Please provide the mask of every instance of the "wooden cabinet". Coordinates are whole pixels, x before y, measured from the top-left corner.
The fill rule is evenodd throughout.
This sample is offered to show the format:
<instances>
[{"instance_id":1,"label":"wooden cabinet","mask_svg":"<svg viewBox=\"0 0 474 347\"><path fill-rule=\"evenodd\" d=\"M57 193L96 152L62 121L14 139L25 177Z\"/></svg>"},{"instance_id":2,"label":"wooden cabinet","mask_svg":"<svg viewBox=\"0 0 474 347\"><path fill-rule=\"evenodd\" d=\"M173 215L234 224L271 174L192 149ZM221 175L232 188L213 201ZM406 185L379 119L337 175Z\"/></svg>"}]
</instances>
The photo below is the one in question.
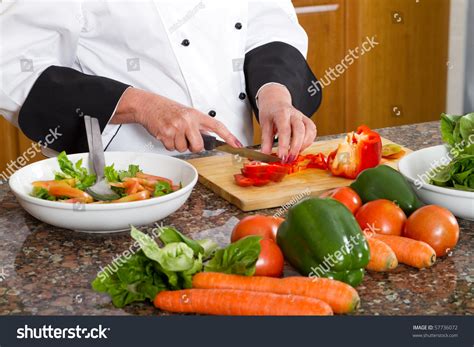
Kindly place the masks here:
<instances>
[{"instance_id":1,"label":"wooden cabinet","mask_svg":"<svg viewBox=\"0 0 474 347\"><path fill-rule=\"evenodd\" d=\"M318 127L318 134L322 135L338 133L345 131L345 75L332 79L325 76L328 69L333 68L339 64L341 60L345 55L345 0L300 0L295 2L296 8L299 21L306 31L309 39L308 52L307 60L313 71L320 81L323 95L323 101L320 108L313 117Z\"/></svg>"},{"instance_id":2,"label":"wooden cabinet","mask_svg":"<svg viewBox=\"0 0 474 347\"><path fill-rule=\"evenodd\" d=\"M440 113L445 111L447 70L448 66L449 0L415 1L410 0L293 0L301 24L305 29L309 38L308 62L319 79L328 82L327 72L334 68L339 76L323 89L323 104L313 118L317 125L320 135L336 133L353 129L358 125L364 123L374 128L435 120L439 119ZM362 45L371 40L378 43L361 55ZM347 59L356 49L360 52L352 56Z\"/></svg>"},{"instance_id":3,"label":"wooden cabinet","mask_svg":"<svg viewBox=\"0 0 474 347\"><path fill-rule=\"evenodd\" d=\"M0 140L1 138L0 147L0 174L9 176L11 174L6 170L8 163L14 161L28 149L33 143L16 128L8 122L0 115ZM28 154L28 164L45 158L42 154L35 151L35 155L32 159Z\"/></svg>"}]
</instances>

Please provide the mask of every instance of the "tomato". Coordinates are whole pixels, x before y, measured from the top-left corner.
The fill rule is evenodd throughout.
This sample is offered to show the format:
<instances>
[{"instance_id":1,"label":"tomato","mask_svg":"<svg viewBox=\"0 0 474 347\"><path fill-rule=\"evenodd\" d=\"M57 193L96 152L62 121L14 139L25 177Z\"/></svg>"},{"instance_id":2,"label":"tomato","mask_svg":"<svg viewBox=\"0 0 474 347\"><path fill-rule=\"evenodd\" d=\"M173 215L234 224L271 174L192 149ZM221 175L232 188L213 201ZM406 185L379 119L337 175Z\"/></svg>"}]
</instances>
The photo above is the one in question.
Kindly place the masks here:
<instances>
[{"instance_id":1,"label":"tomato","mask_svg":"<svg viewBox=\"0 0 474 347\"><path fill-rule=\"evenodd\" d=\"M319 197L329 197L339 201L345 205L353 214L362 206L362 202L359 196L354 190L349 187L341 187L339 188L335 188L324 193Z\"/></svg>"},{"instance_id":2,"label":"tomato","mask_svg":"<svg viewBox=\"0 0 474 347\"><path fill-rule=\"evenodd\" d=\"M458 241L459 237L459 226L457 220L451 212L445 208L434 205L429 205L420 208L413 213L407 220L404 231L404 236L428 243L435 251L437 257L442 256L447 254L450 250L454 248Z\"/></svg>"},{"instance_id":3,"label":"tomato","mask_svg":"<svg viewBox=\"0 0 474 347\"><path fill-rule=\"evenodd\" d=\"M360 207L356 214L356 218L362 230L366 230L382 234L401 236L406 220L406 216L401 208L391 201L383 199L379 199L367 203Z\"/></svg>"},{"instance_id":4,"label":"tomato","mask_svg":"<svg viewBox=\"0 0 474 347\"><path fill-rule=\"evenodd\" d=\"M270 216L256 215L251 215L253 216L248 216L242 219L234 228L231 235L231 242L235 242L244 237L251 235L256 235L261 236L265 239L270 239L276 242L276 235L279 225L283 222L283 218Z\"/></svg>"},{"instance_id":5,"label":"tomato","mask_svg":"<svg viewBox=\"0 0 474 347\"><path fill-rule=\"evenodd\" d=\"M282 275L284 266L284 259L283 254L276 242L270 239L263 239L260 241L261 249L260 254L256 264L256 270L254 276L260 276L279 277Z\"/></svg>"}]
</instances>

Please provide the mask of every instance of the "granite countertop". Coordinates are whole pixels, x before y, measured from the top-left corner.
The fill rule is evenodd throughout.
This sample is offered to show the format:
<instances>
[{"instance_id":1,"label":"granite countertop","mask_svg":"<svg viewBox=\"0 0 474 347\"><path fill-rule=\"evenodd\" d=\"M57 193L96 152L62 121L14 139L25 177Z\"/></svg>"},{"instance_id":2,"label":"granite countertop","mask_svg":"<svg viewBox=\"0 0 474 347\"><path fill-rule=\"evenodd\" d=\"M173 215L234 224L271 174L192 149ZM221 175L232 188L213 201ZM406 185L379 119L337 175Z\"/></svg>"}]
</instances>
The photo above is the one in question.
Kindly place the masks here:
<instances>
[{"instance_id":1,"label":"granite countertop","mask_svg":"<svg viewBox=\"0 0 474 347\"><path fill-rule=\"evenodd\" d=\"M1 184L0 192L0 315L155 315L161 313L150 304L133 304L123 309L115 309L107 296L91 290L90 283L95 277L100 267L106 265L130 246L131 240L128 233L97 235L79 233L57 228L40 222L26 213L19 205L7 184ZM401 265L391 273L368 273L363 282L357 289L361 297L362 305L356 314L369 315L459 315L474 314L474 222L459 220L461 231L459 243L451 255L438 260L432 268L420 270ZM210 236L222 243L227 242L232 228L238 220L247 215L198 183L190 198L184 206L165 220L164 224L173 225L189 236L198 238ZM415 150L441 143L437 122L380 129L381 135ZM258 213L271 214L276 210L265 210Z\"/></svg>"}]
</instances>

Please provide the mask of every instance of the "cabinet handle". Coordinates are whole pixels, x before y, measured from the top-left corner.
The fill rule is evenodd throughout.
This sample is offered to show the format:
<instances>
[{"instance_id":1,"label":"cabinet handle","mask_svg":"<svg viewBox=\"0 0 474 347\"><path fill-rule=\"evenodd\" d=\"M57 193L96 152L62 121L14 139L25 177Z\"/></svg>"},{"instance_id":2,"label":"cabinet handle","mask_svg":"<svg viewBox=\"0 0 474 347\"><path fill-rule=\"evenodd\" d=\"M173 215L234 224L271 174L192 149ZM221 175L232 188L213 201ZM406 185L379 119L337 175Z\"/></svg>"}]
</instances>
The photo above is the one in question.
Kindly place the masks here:
<instances>
[{"instance_id":1,"label":"cabinet handle","mask_svg":"<svg viewBox=\"0 0 474 347\"><path fill-rule=\"evenodd\" d=\"M295 9L297 14L319 13L320 13L336 11L339 9L339 4L329 4L327 5L320 5L310 6L296 7Z\"/></svg>"}]
</instances>

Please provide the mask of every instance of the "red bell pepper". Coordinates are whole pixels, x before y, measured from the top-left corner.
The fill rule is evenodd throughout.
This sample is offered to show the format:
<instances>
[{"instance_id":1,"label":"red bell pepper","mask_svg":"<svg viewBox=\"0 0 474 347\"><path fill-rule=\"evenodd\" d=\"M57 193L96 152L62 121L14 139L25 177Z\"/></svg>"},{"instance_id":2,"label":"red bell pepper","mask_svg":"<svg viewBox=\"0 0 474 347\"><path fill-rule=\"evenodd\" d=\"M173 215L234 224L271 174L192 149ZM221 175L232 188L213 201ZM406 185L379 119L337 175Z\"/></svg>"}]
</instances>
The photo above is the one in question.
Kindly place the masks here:
<instances>
[{"instance_id":1,"label":"red bell pepper","mask_svg":"<svg viewBox=\"0 0 474 347\"><path fill-rule=\"evenodd\" d=\"M328 166L332 174L335 176L345 177L351 179L355 179L360 172L368 168L375 167L380 164L382 153L382 144L380 135L364 125L358 127L357 132L351 132L347 134L345 140L339 145L337 149L329 154L328 159Z\"/></svg>"}]
</instances>

